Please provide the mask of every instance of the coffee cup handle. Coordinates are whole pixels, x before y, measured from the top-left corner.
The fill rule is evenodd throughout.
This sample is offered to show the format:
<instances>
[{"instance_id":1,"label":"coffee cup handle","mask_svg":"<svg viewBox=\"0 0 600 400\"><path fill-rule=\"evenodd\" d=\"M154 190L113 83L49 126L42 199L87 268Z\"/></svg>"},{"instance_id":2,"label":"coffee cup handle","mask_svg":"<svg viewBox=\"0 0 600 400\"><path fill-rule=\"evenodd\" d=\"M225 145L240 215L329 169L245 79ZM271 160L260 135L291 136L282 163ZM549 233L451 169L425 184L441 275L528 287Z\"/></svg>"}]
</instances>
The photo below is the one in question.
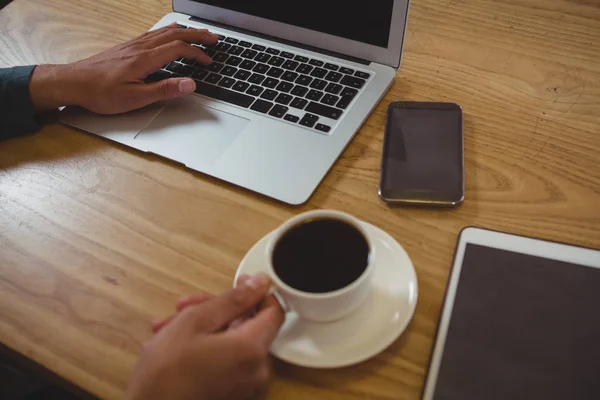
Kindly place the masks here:
<instances>
[{"instance_id":1,"label":"coffee cup handle","mask_svg":"<svg viewBox=\"0 0 600 400\"><path fill-rule=\"evenodd\" d=\"M269 292L269 295L273 295L283 310L286 314L292 310L288 303L283 298L277 291L275 287L272 287Z\"/></svg>"}]
</instances>

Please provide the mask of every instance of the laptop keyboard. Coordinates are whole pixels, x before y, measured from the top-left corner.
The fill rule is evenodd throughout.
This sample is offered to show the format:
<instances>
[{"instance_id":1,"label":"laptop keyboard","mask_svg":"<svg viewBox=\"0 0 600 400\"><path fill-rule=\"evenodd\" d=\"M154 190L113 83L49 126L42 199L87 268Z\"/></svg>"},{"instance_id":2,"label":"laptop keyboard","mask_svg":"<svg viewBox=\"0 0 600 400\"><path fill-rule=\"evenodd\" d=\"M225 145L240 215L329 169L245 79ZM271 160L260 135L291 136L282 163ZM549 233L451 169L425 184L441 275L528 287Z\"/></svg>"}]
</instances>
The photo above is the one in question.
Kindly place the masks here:
<instances>
[{"instance_id":1,"label":"laptop keyboard","mask_svg":"<svg viewBox=\"0 0 600 400\"><path fill-rule=\"evenodd\" d=\"M189 59L180 59L169 64L147 77L146 82L154 82L173 77L192 77L196 82L196 93L245 108L250 110L324 133L330 133L333 123L341 118L345 111L365 86L371 77L370 73L343 66L243 40L230 36L219 35L218 44L211 46L193 44L212 57L213 63L207 66L199 64Z\"/></svg>"}]
</instances>

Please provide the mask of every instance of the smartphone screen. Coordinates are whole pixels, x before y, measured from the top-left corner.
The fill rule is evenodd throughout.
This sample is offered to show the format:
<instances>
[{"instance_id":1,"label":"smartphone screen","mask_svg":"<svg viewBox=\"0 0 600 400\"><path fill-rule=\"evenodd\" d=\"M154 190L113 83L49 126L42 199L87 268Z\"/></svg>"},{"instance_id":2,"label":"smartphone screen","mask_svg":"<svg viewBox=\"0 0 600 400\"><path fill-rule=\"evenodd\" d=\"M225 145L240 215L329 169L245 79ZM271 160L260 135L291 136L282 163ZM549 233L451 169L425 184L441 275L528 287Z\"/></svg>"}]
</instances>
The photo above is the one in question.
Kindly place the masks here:
<instances>
[{"instance_id":1,"label":"smartphone screen","mask_svg":"<svg viewBox=\"0 0 600 400\"><path fill-rule=\"evenodd\" d=\"M380 196L388 202L397 202L451 205L460 203L464 197L463 134L463 126L462 109L458 105L450 103L433 103L400 102L392 104L389 108L385 135L380 186Z\"/></svg>"}]
</instances>

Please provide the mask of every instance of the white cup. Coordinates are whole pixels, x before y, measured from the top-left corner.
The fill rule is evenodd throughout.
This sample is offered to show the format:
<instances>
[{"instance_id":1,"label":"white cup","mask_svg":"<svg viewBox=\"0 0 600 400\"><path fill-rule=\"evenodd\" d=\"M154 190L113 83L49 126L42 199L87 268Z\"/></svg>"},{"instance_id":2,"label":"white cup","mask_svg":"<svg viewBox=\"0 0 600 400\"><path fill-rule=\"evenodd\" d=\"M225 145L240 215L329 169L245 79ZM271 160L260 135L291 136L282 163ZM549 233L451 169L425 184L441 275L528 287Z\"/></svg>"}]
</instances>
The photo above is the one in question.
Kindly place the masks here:
<instances>
[{"instance_id":1,"label":"white cup","mask_svg":"<svg viewBox=\"0 0 600 400\"><path fill-rule=\"evenodd\" d=\"M373 239L365 229L359 220L352 216L343 212L328 210L309 211L296 216L281 225L270 238L266 248L266 254L268 262L268 272L275 286L275 292L285 303L286 307L295 311L299 317L312 321L323 322L328 322L340 319L352 313L363 303L370 293L375 257ZM369 250L368 263L362 274L354 281L341 289L324 293L313 293L297 290L281 280L275 271L273 264L273 253L278 243L283 236L292 229L307 222L322 219L332 219L341 221L351 226L361 233L368 245Z\"/></svg>"}]
</instances>

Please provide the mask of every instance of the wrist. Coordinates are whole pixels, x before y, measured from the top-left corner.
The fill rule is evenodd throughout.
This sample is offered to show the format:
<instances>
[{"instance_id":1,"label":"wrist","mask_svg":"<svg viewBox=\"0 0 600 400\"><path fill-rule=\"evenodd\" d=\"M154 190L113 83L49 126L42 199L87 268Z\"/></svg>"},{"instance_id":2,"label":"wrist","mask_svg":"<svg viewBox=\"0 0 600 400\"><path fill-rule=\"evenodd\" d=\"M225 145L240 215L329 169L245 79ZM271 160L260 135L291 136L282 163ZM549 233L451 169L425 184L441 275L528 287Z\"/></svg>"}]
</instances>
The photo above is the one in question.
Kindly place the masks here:
<instances>
[{"instance_id":1,"label":"wrist","mask_svg":"<svg viewBox=\"0 0 600 400\"><path fill-rule=\"evenodd\" d=\"M68 65L40 65L35 68L32 75L29 86L31 100L36 111L45 111L68 105L77 105L77 100L75 97L74 83L69 78Z\"/></svg>"}]
</instances>

